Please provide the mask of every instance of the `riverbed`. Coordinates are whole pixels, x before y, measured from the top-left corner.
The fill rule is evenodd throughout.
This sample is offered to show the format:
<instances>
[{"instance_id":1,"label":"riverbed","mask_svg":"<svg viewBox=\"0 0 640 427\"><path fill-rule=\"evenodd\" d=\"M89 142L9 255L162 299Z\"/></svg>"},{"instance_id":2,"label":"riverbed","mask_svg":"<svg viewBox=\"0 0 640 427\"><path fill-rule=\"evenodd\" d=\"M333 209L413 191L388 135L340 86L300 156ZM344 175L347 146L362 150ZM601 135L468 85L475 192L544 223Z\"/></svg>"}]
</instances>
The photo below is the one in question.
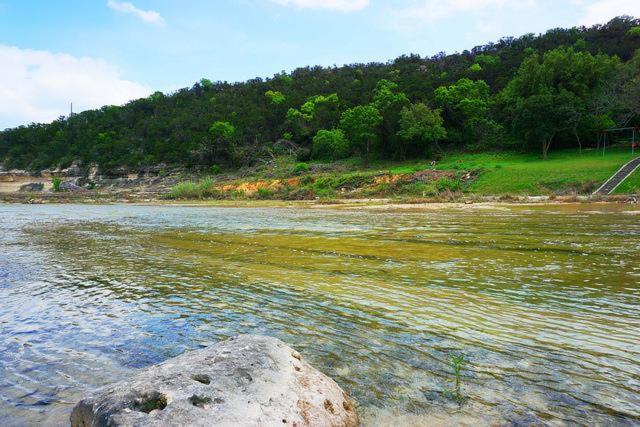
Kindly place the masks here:
<instances>
[{"instance_id":1,"label":"riverbed","mask_svg":"<svg viewBox=\"0 0 640 427\"><path fill-rule=\"evenodd\" d=\"M586 204L446 206L430 209L253 208L110 205L0 205L0 412L4 425L66 425L72 406L91 389L125 378L136 370L241 333L273 335L299 350L311 364L333 378L356 399L365 425L535 424L632 425L640 423L640 212L631 205ZM453 355L464 355L461 377L462 399L451 399L454 378L449 361Z\"/></svg>"}]
</instances>

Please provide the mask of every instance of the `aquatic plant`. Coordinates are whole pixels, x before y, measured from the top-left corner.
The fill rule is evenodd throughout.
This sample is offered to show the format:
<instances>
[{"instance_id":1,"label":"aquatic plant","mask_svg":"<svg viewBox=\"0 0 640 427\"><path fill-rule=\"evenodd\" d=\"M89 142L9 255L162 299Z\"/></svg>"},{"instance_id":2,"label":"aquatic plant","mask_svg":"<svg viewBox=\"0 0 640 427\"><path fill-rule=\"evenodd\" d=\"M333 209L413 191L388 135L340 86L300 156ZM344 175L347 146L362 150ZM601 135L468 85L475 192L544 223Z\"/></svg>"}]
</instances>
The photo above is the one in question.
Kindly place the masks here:
<instances>
[{"instance_id":1,"label":"aquatic plant","mask_svg":"<svg viewBox=\"0 0 640 427\"><path fill-rule=\"evenodd\" d=\"M464 365L466 361L463 354L451 354L449 357L449 366L451 367L454 378L454 388L445 391L445 396L459 404L463 404L466 399L461 390L461 372Z\"/></svg>"}]
</instances>

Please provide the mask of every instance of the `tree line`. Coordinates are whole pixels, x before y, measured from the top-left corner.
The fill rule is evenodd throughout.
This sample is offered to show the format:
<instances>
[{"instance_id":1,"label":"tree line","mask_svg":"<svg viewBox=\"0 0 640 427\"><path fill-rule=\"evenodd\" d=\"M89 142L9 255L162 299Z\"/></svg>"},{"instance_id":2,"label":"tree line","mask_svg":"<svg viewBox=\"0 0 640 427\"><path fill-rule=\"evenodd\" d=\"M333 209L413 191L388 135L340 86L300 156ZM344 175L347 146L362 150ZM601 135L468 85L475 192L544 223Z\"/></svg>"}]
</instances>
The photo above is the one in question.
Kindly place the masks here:
<instances>
[{"instance_id":1,"label":"tree line","mask_svg":"<svg viewBox=\"0 0 640 427\"><path fill-rule=\"evenodd\" d=\"M423 58L417 55L403 56L387 63L354 64L341 67L306 67L265 79L258 78L242 83L214 82L207 79L170 94L156 93L120 106L109 106L61 118L48 124L31 124L0 132L0 160L6 167L36 170L67 166L75 160L86 166L95 163L106 169L121 166L139 167L161 163L191 168L240 167L283 152L295 151L300 159L334 160L359 155L366 164L372 159L403 159L430 156L444 150L537 150L544 158L552 148L593 144L605 128L640 125L640 20L621 16L602 26L550 30L544 34L507 38L460 53Z\"/></svg>"}]
</instances>

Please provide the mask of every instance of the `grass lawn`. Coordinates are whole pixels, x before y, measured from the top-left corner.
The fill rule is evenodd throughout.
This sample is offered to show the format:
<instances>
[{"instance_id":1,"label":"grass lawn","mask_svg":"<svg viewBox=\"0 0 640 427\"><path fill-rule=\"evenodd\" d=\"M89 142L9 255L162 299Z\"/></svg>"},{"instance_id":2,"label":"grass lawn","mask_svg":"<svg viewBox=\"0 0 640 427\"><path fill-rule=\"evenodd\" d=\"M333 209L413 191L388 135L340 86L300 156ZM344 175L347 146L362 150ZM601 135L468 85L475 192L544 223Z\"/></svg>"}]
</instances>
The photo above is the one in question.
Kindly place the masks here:
<instances>
[{"instance_id":1,"label":"grass lawn","mask_svg":"<svg viewBox=\"0 0 640 427\"><path fill-rule=\"evenodd\" d=\"M542 160L538 155L505 153L495 154L459 154L446 157L438 165L438 169L454 169L463 170L480 169L484 172L468 187L467 191L483 195L520 194L539 195L555 191L570 190L586 193L593 191L614 173L626 162L634 158L628 148L610 148L603 157L602 151L584 150L581 155L577 150L565 150L550 153L548 160ZM637 175L635 183L640 183L640 176Z\"/></svg>"},{"instance_id":2,"label":"grass lawn","mask_svg":"<svg viewBox=\"0 0 640 427\"><path fill-rule=\"evenodd\" d=\"M637 169L633 174L620 184L618 188L617 187L613 194L640 194L640 169Z\"/></svg>"},{"instance_id":3,"label":"grass lawn","mask_svg":"<svg viewBox=\"0 0 640 427\"><path fill-rule=\"evenodd\" d=\"M358 197L379 197L436 195L447 189L453 191L461 190L469 194L488 195L539 195L576 192L580 194L590 194L623 165L634 157L627 146L608 148L605 155L593 149L585 150L581 153L576 150L566 150L551 152L548 160L542 160L539 154L508 153L448 153L435 165L438 170L454 172L455 178L442 178L433 182L412 182L393 185L383 181L374 182L377 175L389 173L395 175L412 173L431 169L430 160L418 160L399 162L373 161L368 169L363 169L361 159L354 158L332 163L312 162L304 167L305 172L297 172L301 165L292 156L280 158L276 161L255 170L226 178L230 182L240 186L231 196L242 198L247 189L241 186L264 180L262 186L269 184L269 180L295 178L296 184L285 183L283 188L259 188L253 198L266 199L276 198L297 199L309 196L325 198L342 197L345 189L356 192ZM168 197L180 199L196 199L226 196L215 186L217 179L209 177L198 182L185 182L174 187ZM640 171L638 171L617 189L616 194L640 192ZM470 171L478 172L477 178L467 183L459 179Z\"/></svg>"}]
</instances>

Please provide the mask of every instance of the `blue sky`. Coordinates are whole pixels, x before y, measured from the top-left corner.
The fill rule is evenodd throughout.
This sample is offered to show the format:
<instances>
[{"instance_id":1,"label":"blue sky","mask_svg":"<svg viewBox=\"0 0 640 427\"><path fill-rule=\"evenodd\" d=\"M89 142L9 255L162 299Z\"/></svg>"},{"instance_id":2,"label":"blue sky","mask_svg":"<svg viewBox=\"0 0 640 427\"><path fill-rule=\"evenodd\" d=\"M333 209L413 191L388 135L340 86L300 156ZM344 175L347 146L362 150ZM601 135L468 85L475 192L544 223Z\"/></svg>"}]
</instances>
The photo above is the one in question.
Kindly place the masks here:
<instances>
[{"instance_id":1,"label":"blue sky","mask_svg":"<svg viewBox=\"0 0 640 427\"><path fill-rule=\"evenodd\" d=\"M455 52L506 36L542 32L550 28L605 22L614 16L625 14L640 16L640 0L212 0L132 0L128 2L116 0L0 0L0 129L32 121L48 121L67 113L69 102L73 100L76 111L108 104L118 104L156 90L169 91L190 85L202 77L217 80L239 81L308 65L325 65L388 60L404 54L432 55L440 51Z\"/></svg>"}]
</instances>

